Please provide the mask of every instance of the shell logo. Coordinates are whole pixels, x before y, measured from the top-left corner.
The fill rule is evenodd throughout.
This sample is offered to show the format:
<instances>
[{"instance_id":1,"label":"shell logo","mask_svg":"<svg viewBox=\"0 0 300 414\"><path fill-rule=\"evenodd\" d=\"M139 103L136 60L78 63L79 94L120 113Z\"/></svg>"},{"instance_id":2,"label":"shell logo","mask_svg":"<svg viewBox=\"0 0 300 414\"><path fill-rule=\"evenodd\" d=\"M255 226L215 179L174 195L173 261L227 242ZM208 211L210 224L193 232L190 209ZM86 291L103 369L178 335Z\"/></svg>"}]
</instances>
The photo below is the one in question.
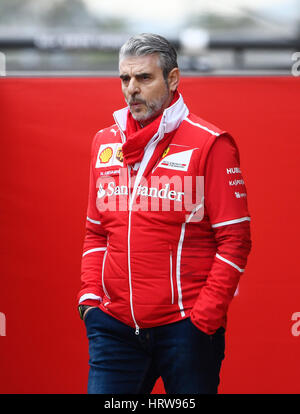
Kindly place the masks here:
<instances>
[{"instance_id":1,"label":"shell logo","mask_svg":"<svg viewBox=\"0 0 300 414\"><path fill-rule=\"evenodd\" d=\"M99 158L101 163L108 163L112 156L113 155L113 151L111 147L107 147L100 153Z\"/></svg>"},{"instance_id":2,"label":"shell logo","mask_svg":"<svg viewBox=\"0 0 300 414\"><path fill-rule=\"evenodd\" d=\"M162 158L164 158L168 153L170 149L170 147L167 147L164 151L162 155Z\"/></svg>"}]
</instances>

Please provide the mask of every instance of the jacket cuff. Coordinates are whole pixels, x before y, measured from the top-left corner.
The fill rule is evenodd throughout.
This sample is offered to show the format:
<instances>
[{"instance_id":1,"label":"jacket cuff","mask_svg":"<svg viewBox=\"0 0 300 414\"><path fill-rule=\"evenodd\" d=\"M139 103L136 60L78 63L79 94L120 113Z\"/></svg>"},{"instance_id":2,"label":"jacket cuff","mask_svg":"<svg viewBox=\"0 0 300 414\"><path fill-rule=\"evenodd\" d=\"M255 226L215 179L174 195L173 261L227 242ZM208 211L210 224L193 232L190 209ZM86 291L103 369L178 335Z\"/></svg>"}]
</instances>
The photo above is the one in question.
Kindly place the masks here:
<instances>
[{"instance_id":1,"label":"jacket cuff","mask_svg":"<svg viewBox=\"0 0 300 414\"><path fill-rule=\"evenodd\" d=\"M102 297L92 293L84 293L78 297L78 305L82 305L97 306L102 302Z\"/></svg>"},{"instance_id":2,"label":"jacket cuff","mask_svg":"<svg viewBox=\"0 0 300 414\"><path fill-rule=\"evenodd\" d=\"M208 324L201 323L197 320L192 312L191 311L190 318L191 322L193 323L195 327L208 335L211 335L215 333L217 329L214 329L207 325Z\"/></svg>"}]
</instances>

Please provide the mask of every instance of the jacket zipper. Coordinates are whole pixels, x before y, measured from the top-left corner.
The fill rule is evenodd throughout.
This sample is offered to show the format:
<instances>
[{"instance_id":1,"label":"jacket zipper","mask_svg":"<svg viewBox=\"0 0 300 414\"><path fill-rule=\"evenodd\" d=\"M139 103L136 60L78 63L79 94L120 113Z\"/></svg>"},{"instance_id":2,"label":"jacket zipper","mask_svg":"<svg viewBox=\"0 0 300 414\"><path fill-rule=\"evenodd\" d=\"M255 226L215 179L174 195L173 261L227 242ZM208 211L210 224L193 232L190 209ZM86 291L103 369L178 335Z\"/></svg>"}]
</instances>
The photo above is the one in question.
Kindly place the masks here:
<instances>
[{"instance_id":1,"label":"jacket zipper","mask_svg":"<svg viewBox=\"0 0 300 414\"><path fill-rule=\"evenodd\" d=\"M128 272L129 278L130 298L130 303L132 319L133 319L135 326L135 334L139 336L139 329L140 329L136 321L133 308L132 290L131 269L130 248L131 223L132 204L131 203L131 181L130 168L128 165L128 197L129 195L128 204L129 210L128 231Z\"/></svg>"},{"instance_id":2,"label":"jacket zipper","mask_svg":"<svg viewBox=\"0 0 300 414\"><path fill-rule=\"evenodd\" d=\"M131 221L132 205L132 200L133 202L131 191L131 183L130 166L127 166L128 178L128 208L129 212L128 227L128 271L129 277L130 299L130 305L132 318L135 325L135 334L139 336L139 331L140 329L136 321L133 308L132 289L131 271L130 248ZM145 152L152 146L152 148L148 155L147 162L148 163L155 149L157 141L153 148L154 136L149 144L148 142L149 147L145 148ZM122 138L123 142L125 142L126 138L122 130L117 122ZM162 130L158 136L163 136L166 127L163 123ZM140 177L140 179L144 170L140 172L141 165L138 172L138 177L140 173ZM135 189L132 190L135 195L135 190L137 186L137 176L136 178L135 185Z\"/></svg>"},{"instance_id":3,"label":"jacket zipper","mask_svg":"<svg viewBox=\"0 0 300 414\"><path fill-rule=\"evenodd\" d=\"M132 210L133 200L131 192L131 183L130 166L127 167L128 173L128 201L129 211L128 234L128 270L129 276L130 298L130 304L132 317L136 328L135 333L137 335L139 335L139 327L136 321L133 308L132 291L131 274L130 251L130 243L131 221L131 216ZM145 149L145 153L142 162L146 159L146 164L148 163L156 147L157 143L153 146L154 139L152 138L153 141L147 144L147 146ZM137 186L137 184L141 178L145 168L142 170L140 165L133 189L133 193L134 197ZM163 123L163 128L162 137L164 134L165 126ZM151 148L151 150L148 149ZM147 152L147 158L146 154Z\"/></svg>"}]
</instances>

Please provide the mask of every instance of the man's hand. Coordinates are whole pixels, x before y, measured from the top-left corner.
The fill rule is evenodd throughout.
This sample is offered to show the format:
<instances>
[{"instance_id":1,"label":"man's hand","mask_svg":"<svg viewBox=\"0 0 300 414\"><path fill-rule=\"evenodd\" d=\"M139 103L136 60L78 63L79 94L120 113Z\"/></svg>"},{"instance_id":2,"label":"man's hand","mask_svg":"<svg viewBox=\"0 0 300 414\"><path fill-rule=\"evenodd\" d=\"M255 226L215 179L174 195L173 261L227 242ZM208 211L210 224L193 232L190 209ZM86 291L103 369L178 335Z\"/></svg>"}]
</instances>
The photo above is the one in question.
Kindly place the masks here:
<instances>
[{"instance_id":1,"label":"man's hand","mask_svg":"<svg viewBox=\"0 0 300 414\"><path fill-rule=\"evenodd\" d=\"M78 308L79 314L81 319L84 320L85 317L87 312L91 309L96 307L98 306L86 305L79 305Z\"/></svg>"}]
</instances>

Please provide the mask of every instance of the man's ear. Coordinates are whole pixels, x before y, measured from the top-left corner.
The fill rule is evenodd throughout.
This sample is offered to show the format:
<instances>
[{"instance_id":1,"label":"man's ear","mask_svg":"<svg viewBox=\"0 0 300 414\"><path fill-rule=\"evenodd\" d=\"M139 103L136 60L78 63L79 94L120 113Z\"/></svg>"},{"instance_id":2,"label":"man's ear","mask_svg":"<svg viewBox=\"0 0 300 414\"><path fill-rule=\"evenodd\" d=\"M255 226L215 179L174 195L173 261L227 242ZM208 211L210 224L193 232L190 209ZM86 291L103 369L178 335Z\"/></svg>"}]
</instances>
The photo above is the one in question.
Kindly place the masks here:
<instances>
[{"instance_id":1,"label":"man's ear","mask_svg":"<svg viewBox=\"0 0 300 414\"><path fill-rule=\"evenodd\" d=\"M180 72L178 68L174 68L169 72L168 77L168 82L169 88L171 92L175 92L177 90L180 80Z\"/></svg>"}]
</instances>

